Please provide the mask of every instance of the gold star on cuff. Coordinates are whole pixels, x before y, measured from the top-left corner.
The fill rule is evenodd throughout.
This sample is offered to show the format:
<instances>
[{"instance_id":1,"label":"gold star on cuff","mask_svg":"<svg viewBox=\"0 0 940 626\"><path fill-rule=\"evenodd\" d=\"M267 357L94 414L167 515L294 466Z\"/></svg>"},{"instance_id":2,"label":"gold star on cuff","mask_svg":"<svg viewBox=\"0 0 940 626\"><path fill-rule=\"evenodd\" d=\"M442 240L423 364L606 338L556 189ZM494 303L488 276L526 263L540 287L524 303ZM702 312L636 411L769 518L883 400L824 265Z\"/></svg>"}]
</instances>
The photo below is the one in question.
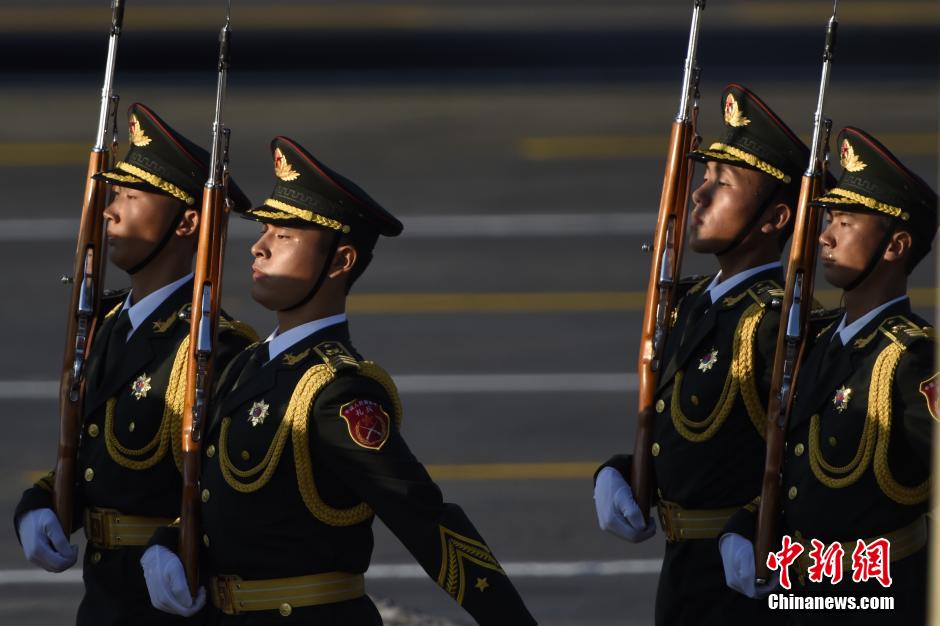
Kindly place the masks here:
<instances>
[{"instance_id":1,"label":"gold star on cuff","mask_svg":"<svg viewBox=\"0 0 940 626\"><path fill-rule=\"evenodd\" d=\"M473 586L481 592L482 592L489 587L489 584L486 577L481 578L477 578L477 583Z\"/></svg>"}]
</instances>

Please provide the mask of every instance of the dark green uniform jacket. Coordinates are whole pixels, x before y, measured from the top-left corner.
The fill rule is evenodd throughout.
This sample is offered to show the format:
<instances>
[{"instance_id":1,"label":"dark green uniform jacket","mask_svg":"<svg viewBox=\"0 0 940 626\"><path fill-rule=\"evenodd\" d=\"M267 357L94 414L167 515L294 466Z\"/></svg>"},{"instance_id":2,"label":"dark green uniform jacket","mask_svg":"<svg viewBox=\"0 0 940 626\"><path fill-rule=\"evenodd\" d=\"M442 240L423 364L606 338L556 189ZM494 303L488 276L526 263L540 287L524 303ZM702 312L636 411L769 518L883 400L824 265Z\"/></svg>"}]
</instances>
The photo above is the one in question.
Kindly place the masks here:
<instances>
[{"instance_id":1,"label":"dark green uniform jacket","mask_svg":"<svg viewBox=\"0 0 940 626\"><path fill-rule=\"evenodd\" d=\"M533 624L534 620L488 546L459 506L444 502L441 492L400 436L401 406L392 380L376 365L363 361L351 346L346 322L317 331L262 366L257 363L259 348L242 353L221 379L215 414L205 437L202 482L205 576L234 575L250 580L303 576L328 572L365 573L373 550L372 522L376 513L433 579L481 624ZM286 619L275 610L227 616L217 611L210 619L226 623L292 623L381 624L381 619L367 595L355 600L297 608Z\"/></svg>"},{"instance_id":2,"label":"dark green uniform jacket","mask_svg":"<svg viewBox=\"0 0 940 626\"><path fill-rule=\"evenodd\" d=\"M710 306L704 292L712 277L682 282L686 291L666 345L663 370L656 395L653 437L653 466L658 498L688 509L718 509L744 505L760 493L765 453L764 424L779 318L778 302L782 295L783 276L779 267L765 269L735 286ZM667 543L656 599L656 623L664 626L761 623L775 623L764 602L750 600L726 587L717 539L682 539ZM604 464L615 467L629 480L632 455L620 455Z\"/></svg>"},{"instance_id":3,"label":"dark green uniform jacket","mask_svg":"<svg viewBox=\"0 0 940 626\"><path fill-rule=\"evenodd\" d=\"M82 431L77 464L74 525L81 528L86 507L114 509L126 515L173 519L179 516L181 495L180 426L184 400L186 350L184 344L188 345L189 322L178 315L190 307L193 285L191 280L175 291L137 328L117 354L115 363L102 363L111 332L117 322L123 297L109 299L101 309L109 313L102 321L87 362ZM89 545L84 554L85 595L79 608L77 622L94 626L181 623L180 619L152 608L139 561L145 547L132 546L106 550ZM222 367L256 338L254 332L246 326L223 317L217 347L217 367ZM14 521L30 509L51 508L52 473L24 492L15 512Z\"/></svg>"},{"instance_id":4,"label":"dark green uniform jacket","mask_svg":"<svg viewBox=\"0 0 940 626\"><path fill-rule=\"evenodd\" d=\"M795 623L883 624L885 620L900 624L924 624L926 593L926 550L916 538L924 538L930 470L931 444L936 408L933 328L911 313L909 299L889 306L855 335L847 346L831 343L837 326L836 322L819 335L800 372L795 403L789 423L783 469L781 534L825 543L866 541L905 528L912 528L907 541L892 543L892 558L902 557L913 545L913 553L890 564L893 583L888 589L873 580L866 583L852 583L851 546L847 551L842 583L833 586L827 578L822 584L812 583L795 568L791 568L792 594L813 595L894 596L895 611L793 611ZM753 536L754 514L744 509L733 518L726 529L747 536Z\"/></svg>"}]
</instances>

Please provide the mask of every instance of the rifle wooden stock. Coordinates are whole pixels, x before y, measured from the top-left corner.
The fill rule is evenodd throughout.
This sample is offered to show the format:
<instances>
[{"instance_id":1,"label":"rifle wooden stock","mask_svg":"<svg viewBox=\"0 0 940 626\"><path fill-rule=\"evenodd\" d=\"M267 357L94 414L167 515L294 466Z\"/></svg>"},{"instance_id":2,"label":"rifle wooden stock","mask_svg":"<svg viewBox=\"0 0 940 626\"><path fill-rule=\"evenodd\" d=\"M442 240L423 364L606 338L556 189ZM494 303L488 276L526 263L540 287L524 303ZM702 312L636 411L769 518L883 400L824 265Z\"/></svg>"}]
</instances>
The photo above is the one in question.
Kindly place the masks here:
<instances>
[{"instance_id":1,"label":"rifle wooden stock","mask_svg":"<svg viewBox=\"0 0 940 626\"><path fill-rule=\"evenodd\" d=\"M786 282L772 376L766 428L767 451L762 484L762 493L758 511L755 547L756 579L765 581L769 580L770 573L766 560L777 540L777 524L780 508L781 471L788 422L794 392L807 343L810 314L812 307L821 210L809 204L822 190L823 174L811 176L804 176L802 180L787 271ZM801 280L799 319L800 339L795 351L796 357L792 365L792 378L788 389L782 397L787 349L787 330L789 317L794 305L795 288L799 277Z\"/></svg>"},{"instance_id":2,"label":"rifle wooden stock","mask_svg":"<svg viewBox=\"0 0 940 626\"><path fill-rule=\"evenodd\" d=\"M691 122L676 120L672 125L653 249L649 282L645 302L638 365L638 423L635 440L631 482L637 504L645 517L649 517L651 502L652 468L651 445L654 413L653 404L662 364L658 362L661 358L672 310L675 304L675 287L681 260L685 230L686 212L693 168L688 156L694 145L695 131ZM671 270L668 282L661 280L664 262L667 258Z\"/></svg>"},{"instance_id":3,"label":"rifle wooden stock","mask_svg":"<svg viewBox=\"0 0 940 626\"><path fill-rule=\"evenodd\" d=\"M198 570L199 554L200 510L199 482L200 476L202 431L209 416L208 395L201 421L194 420L194 409L196 405L197 379L200 375L198 359L198 339L203 318L204 286L210 286L209 318L213 348L218 334L222 270L227 221L224 187L205 187L200 217L200 225L190 323L187 381L182 427L183 484L180 516L179 555L185 570L191 593L195 596L199 580ZM198 384L207 394L211 394L213 377L213 361L210 357L206 362L202 380Z\"/></svg>"},{"instance_id":4,"label":"rifle wooden stock","mask_svg":"<svg viewBox=\"0 0 940 626\"><path fill-rule=\"evenodd\" d=\"M103 280L103 212L107 201L108 191L105 183L91 178L108 166L109 152L92 150L89 157L85 191L72 275L72 286L59 391L59 434L53 492L53 508L67 537L73 529L73 514L78 442L80 436L84 388L83 370L79 372L79 380L74 380L73 367L77 353L82 352L86 358L96 330ZM85 339L81 337L78 311L83 289L90 289L93 312L86 318ZM85 285L85 276L92 282Z\"/></svg>"}]
</instances>

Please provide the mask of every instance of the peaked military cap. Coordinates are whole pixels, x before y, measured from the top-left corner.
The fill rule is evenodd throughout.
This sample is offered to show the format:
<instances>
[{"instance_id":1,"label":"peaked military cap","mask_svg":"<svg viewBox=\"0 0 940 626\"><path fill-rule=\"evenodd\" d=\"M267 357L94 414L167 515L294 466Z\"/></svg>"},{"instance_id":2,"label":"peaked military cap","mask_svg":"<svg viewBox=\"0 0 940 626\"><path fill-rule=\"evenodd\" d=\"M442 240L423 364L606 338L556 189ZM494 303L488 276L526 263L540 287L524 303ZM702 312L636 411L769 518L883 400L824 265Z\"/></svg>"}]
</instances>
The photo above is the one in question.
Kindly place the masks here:
<instances>
[{"instance_id":1,"label":"peaked military cap","mask_svg":"<svg viewBox=\"0 0 940 626\"><path fill-rule=\"evenodd\" d=\"M394 237L402 232L403 224L382 207L354 183L326 166L293 140L279 135L271 143L276 184L270 197L260 206L244 212L246 217L260 222L285 226L319 226L345 234L356 243L370 250L380 235Z\"/></svg>"},{"instance_id":2,"label":"peaked military cap","mask_svg":"<svg viewBox=\"0 0 940 626\"><path fill-rule=\"evenodd\" d=\"M737 84L729 84L723 92L721 104L726 132L721 140L712 144L705 150L694 150L689 157L702 162L717 161L761 171L786 184L800 180L809 160L809 149L777 115L751 91Z\"/></svg>"},{"instance_id":3,"label":"peaked military cap","mask_svg":"<svg viewBox=\"0 0 940 626\"><path fill-rule=\"evenodd\" d=\"M166 124L153 110L139 102L131 105L128 110L128 136L130 144L127 154L112 169L96 174L94 178L138 190L166 195L177 199L191 207L201 200L204 187L209 175L210 154ZM251 205L250 201L230 177L228 194L235 207L243 209Z\"/></svg>"},{"instance_id":4,"label":"peaked military cap","mask_svg":"<svg viewBox=\"0 0 940 626\"><path fill-rule=\"evenodd\" d=\"M881 213L911 224L918 230L922 228L934 232L937 227L938 195L922 179L906 167L881 143L863 130L847 126L839 133L838 142L842 173L836 186L814 201L815 205L827 208Z\"/></svg>"}]
</instances>

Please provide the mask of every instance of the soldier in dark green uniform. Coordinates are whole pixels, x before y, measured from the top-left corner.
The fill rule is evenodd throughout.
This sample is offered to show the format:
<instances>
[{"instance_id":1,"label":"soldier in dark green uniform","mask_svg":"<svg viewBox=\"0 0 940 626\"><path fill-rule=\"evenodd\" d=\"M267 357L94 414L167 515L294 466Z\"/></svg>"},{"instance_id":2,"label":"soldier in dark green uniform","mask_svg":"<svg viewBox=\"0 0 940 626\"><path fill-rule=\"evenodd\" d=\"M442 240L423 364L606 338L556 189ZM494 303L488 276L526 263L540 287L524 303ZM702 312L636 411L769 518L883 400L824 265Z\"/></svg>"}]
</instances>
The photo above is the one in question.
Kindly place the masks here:
<instances>
[{"instance_id":1,"label":"soldier in dark green uniform","mask_svg":"<svg viewBox=\"0 0 940 626\"><path fill-rule=\"evenodd\" d=\"M246 213L262 224L262 234L253 247L253 299L277 313L278 327L268 340L241 354L221 377L214 417L206 430L202 478L204 569L212 605L211 624L382 624L381 618L364 590L363 574L369 565L373 545L372 524L375 514L394 532L432 578L481 624L533 624L533 619L497 559L460 507L443 501L441 492L407 446L400 431L404 413L393 381L379 365L364 359L351 344L345 312L346 293L370 262L378 236L398 236L403 225L352 182L335 173L290 139L279 137L272 141L276 186L264 205ZM180 588L178 562L159 535L150 549L177 564L176 577L155 576L150 588L155 601Z\"/></svg>"},{"instance_id":2,"label":"soldier in dark green uniform","mask_svg":"<svg viewBox=\"0 0 940 626\"><path fill-rule=\"evenodd\" d=\"M715 255L721 270L717 275L681 281L678 306L665 349L663 369L656 395L652 453L658 513L667 544L656 598L656 623L661 625L749 623L773 621L764 604L730 592L725 586L716 538L730 515L760 492L765 449L764 430L783 279L779 255L791 232L801 174L808 162L809 150L779 118L751 91L733 83L725 89L720 100L726 135L707 149L694 152L689 157L706 163L704 181L693 193L694 208L690 214L689 248L698 253ZM628 483L633 455L615 455L595 475L595 501L600 527L630 542L644 541L655 534L655 522L643 520Z\"/></svg>"},{"instance_id":3,"label":"soldier in dark green uniform","mask_svg":"<svg viewBox=\"0 0 940 626\"><path fill-rule=\"evenodd\" d=\"M930 250L937 226L937 194L871 135L851 126L840 133L839 144L843 172L837 186L814 202L826 210L828 220L820 239L822 272L829 283L843 290L845 314L817 335L800 373L788 431L782 481L781 532L805 548L790 571L794 594L801 596L892 596L895 611L789 611L793 623L925 624L927 583L926 517L930 487L931 444L937 413L933 328L912 312L907 292L907 276ZM721 541L737 542L746 548L722 553L731 569L753 568L754 514L746 508L732 518ZM814 538L829 547L838 542L843 579L836 585L826 576L820 584L809 579ZM867 545L883 538L891 542L887 559L880 563L877 549L857 550L859 539ZM854 573L871 580L854 582ZM864 562L874 566L866 572Z\"/></svg>"},{"instance_id":4,"label":"soldier in dark green uniform","mask_svg":"<svg viewBox=\"0 0 940 626\"><path fill-rule=\"evenodd\" d=\"M87 361L81 442L79 448L74 520L84 528L88 543L84 559L85 594L78 611L77 624L114 625L168 624L183 621L152 608L139 561L153 530L179 515L181 496L181 428L187 360L189 324L186 316L193 292L191 267L197 239L202 188L208 176L208 153L178 134L145 106L137 103L129 108L129 137L132 144L124 160L97 176L113 185L114 197L105 212L110 260L130 276L131 290L104 299L100 326ZM64 571L77 560L77 547L70 544L51 508L51 472L23 494L13 519L27 559L49 571ZM222 366L257 337L249 327L225 317L221 322L218 361ZM243 207L250 204L232 182L232 198Z\"/></svg>"}]
</instances>

